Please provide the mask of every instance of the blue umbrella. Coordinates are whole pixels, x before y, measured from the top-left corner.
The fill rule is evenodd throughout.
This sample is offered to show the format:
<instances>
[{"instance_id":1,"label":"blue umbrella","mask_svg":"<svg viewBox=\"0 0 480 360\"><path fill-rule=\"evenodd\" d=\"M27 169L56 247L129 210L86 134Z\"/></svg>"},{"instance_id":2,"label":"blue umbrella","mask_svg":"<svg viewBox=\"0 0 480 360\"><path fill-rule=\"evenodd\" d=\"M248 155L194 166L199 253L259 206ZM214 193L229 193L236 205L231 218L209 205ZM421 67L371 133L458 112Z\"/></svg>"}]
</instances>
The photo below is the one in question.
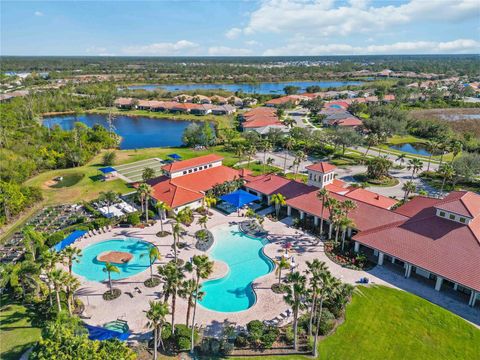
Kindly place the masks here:
<instances>
[{"instance_id":1,"label":"blue umbrella","mask_svg":"<svg viewBox=\"0 0 480 360\"><path fill-rule=\"evenodd\" d=\"M167 156L175 160L180 160L181 158L181 156L175 153L171 154L170 154Z\"/></svg>"},{"instance_id":2,"label":"blue umbrella","mask_svg":"<svg viewBox=\"0 0 480 360\"><path fill-rule=\"evenodd\" d=\"M241 208L243 206L252 202L260 199L258 196L254 195L243 190L237 190L237 191L221 196L220 199L224 201L229 203L237 208Z\"/></svg>"}]
</instances>

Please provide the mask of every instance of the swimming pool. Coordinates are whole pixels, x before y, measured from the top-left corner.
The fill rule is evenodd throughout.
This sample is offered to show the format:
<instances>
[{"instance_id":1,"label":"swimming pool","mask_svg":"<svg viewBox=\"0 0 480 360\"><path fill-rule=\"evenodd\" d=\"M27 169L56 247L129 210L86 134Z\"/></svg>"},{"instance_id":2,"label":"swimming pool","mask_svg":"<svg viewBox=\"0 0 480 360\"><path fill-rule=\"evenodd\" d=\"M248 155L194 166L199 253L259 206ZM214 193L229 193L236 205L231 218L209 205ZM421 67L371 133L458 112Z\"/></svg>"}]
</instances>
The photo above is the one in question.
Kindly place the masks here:
<instances>
[{"instance_id":1,"label":"swimming pool","mask_svg":"<svg viewBox=\"0 0 480 360\"><path fill-rule=\"evenodd\" d=\"M267 244L267 240L248 236L239 230L238 226L228 226L214 229L212 231L215 238L215 243L209 254L212 259L224 262L229 266L229 272L225 277L204 282L202 289L206 294L200 303L204 308L220 312L236 312L248 309L256 303L256 296L252 288L252 282L256 279L271 272L274 268L273 262L263 252L263 247Z\"/></svg>"},{"instance_id":2,"label":"swimming pool","mask_svg":"<svg viewBox=\"0 0 480 360\"><path fill-rule=\"evenodd\" d=\"M102 270L106 264L97 260L97 255L109 251L114 251L127 252L133 255L132 259L128 263L122 264L115 264L121 273L110 273L113 280L123 279L144 271L149 268L149 258L148 253L153 245L140 239L134 238L126 238L124 239L114 239L101 242L91 245L82 250L82 256L79 263L74 263L72 269L75 274L85 277L87 280L96 281L103 281L108 279L108 274Z\"/></svg>"}]
</instances>

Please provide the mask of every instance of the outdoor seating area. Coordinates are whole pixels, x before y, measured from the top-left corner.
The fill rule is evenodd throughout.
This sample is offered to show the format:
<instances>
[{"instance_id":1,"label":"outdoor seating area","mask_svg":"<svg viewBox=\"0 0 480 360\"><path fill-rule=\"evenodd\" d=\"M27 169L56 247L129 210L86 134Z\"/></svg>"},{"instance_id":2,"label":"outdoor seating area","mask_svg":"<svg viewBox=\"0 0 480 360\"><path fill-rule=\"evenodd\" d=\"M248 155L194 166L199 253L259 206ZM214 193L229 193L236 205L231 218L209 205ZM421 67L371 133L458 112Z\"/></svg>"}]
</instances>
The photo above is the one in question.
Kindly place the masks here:
<instances>
[{"instance_id":1,"label":"outdoor seating area","mask_svg":"<svg viewBox=\"0 0 480 360\"><path fill-rule=\"evenodd\" d=\"M287 324L292 320L292 316L293 314L292 309L289 308L271 320L265 320L264 323L265 325L274 326L283 326Z\"/></svg>"},{"instance_id":2,"label":"outdoor seating area","mask_svg":"<svg viewBox=\"0 0 480 360\"><path fill-rule=\"evenodd\" d=\"M118 198L118 202L114 204L109 204L105 201L101 201L93 203L93 205L104 217L108 218L117 217L121 217L130 213L136 212L137 209L123 200L119 199Z\"/></svg>"},{"instance_id":3,"label":"outdoor seating area","mask_svg":"<svg viewBox=\"0 0 480 360\"><path fill-rule=\"evenodd\" d=\"M239 227L241 231L248 235L255 237L262 237L267 235L267 231L260 225L255 221L253 220L247 220L249 221L244 221L240 223Z\"/></svg>"}]
</instances>

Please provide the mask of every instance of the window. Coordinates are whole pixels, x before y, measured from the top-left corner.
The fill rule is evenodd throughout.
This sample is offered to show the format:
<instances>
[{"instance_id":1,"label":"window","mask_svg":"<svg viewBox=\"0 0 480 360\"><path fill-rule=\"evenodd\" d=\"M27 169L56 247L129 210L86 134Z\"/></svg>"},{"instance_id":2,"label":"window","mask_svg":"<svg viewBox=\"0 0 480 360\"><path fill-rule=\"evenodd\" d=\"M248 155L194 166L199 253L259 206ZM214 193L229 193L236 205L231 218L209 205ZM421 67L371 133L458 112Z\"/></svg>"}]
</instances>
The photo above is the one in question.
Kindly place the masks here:
<instances>
[{"instance_id":1,"label":"window","mask_svg":"<svg viewBox=\"0 0 480 360\"><path fill-rule=\"evenodd\" d=\"M449 215L449 219L454 220L455 220L455 215L451 214Z\"/></svg>"},{"instance_id":2,"label":"window","mask_svg":"<svg viewBox=\"0 0 480 360\"><path fill-rule=\"evenodd\" d=\"M189 168L188 173L192 173L192 169L190 169Z\"/></svg>"},{"instance_id":3,"label":"window","mask_svg":"<svg viewBox=\"0 0 480 360\"><path fill-rule=\"evenodd\" d=\"M196 168L194 168L194 172L195 172L199 169Z\"/></svg>"},{"instance_id":4,"label":"window","mask_svg":"<svg viewBox=\"0 0 480 360\"><path fill-rule=\"evenodd\" d=\"M209 167L212 167L212 164L209 164Z\"/></svg>"},{"instance_id":5,"label":"window","mask_svg":"<svg viewBox=\"0 0 480 360\"><path fill-rule=\"evenodd\" d=\"M187 174L187 171L183 171L183 174Z\"/></svg>"},{"instance_id":6,"label":"window","mask_svg":"<svg viewBox=\"0 0 480 360\"><path fill-rule=\"evenodd\" d=\"M442 217L445 217L446 214L444 213L446 212L440 211L439 215Z\"/></svg>"},{"instance_id":7,"label":"window","mask_svg":"<svg viewBox=\"0 0 480 360\"><path fill-rule=\"evenodd\" d=\"M460 217L459 220L461 223L465 223L466 221L467 220L463 217Z\"/></svg>"}]
</instances>

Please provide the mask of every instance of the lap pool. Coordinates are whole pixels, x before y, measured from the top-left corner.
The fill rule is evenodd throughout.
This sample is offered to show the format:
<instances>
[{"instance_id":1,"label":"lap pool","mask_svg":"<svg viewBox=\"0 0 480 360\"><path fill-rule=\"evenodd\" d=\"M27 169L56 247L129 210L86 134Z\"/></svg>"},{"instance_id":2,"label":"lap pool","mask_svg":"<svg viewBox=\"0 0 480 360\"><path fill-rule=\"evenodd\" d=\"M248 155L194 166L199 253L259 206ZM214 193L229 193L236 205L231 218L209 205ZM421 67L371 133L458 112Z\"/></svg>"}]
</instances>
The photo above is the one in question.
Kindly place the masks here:
<instances>
[{"instance_id":1,"label":"lap pool","mask_svg":"<svg viewBox=\"0 0 480 360\"><path fill-rule=\"evenodd\" d=\"M252 283L256 279L269 273L274 269L274 264L263 252L263 247L269 242L264 239L254 238L246 235L239 230L238 226L228 226L214 229L212 231L215 238L215 243L213 247L209 252L209 256L214 260L226 263L229 269L228 274L221 278L204 282L202 289L205 293L204 298L199 302L203 307L214 311L223 312L236 312L248 309L256 303L256 296L252 288Z\"/></svg>"},{"instance_id":2,"label":"lap pool","mask_svg":"<svg viewBox=\"0 0 480 360\"><path fill-rule=\"evenodd\" d=\"M134 275L144 271L149 268L149 252L153 245L149 243L136 238L126 238L124 239L114 239L101 242L91 245L82 250L82 255L78 263L74 263L72 269L74 273L92 281L103 281L108 279L108 274L103 271L105 263L97 260L97 256L103 253L110 252L123 252L131 254L132 258L126 263L118 263L114 264L120 271L120 273L110 273L113 280L123 279Z\"/></svg>"}]
</instances>

